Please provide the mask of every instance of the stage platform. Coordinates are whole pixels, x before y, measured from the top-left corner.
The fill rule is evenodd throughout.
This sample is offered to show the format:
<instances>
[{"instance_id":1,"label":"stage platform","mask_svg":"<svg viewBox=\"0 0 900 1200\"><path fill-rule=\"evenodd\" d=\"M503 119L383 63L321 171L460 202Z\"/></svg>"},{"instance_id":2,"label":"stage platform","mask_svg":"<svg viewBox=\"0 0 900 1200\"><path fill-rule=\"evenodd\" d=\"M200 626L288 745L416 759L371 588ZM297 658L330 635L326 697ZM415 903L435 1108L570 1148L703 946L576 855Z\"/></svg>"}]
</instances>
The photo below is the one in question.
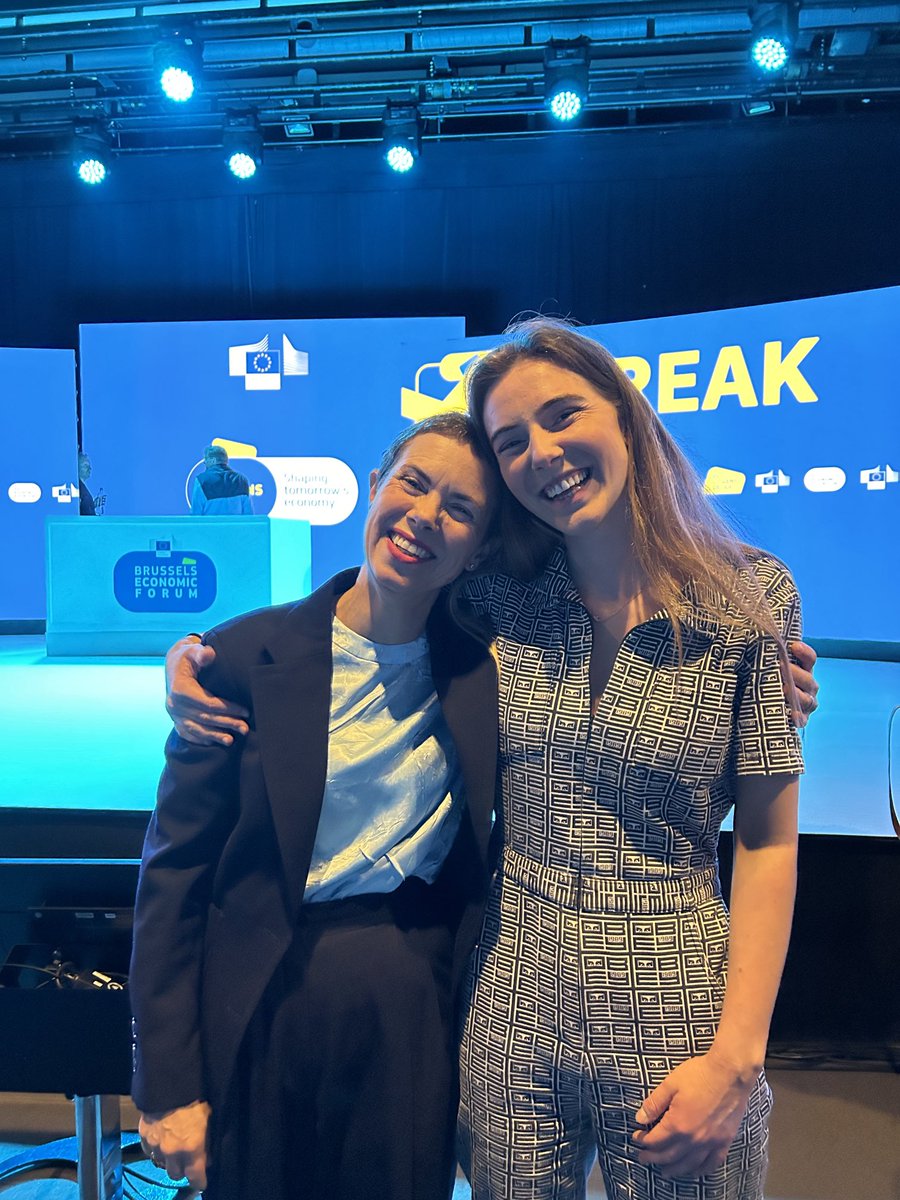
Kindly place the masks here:
<instances>
[{"instance_id":1,"label":"stage platform","mask_svg":"<svg viewBox=\"0 0 900 1200\"><path fill-rule=\"evenodd\" d=\"M5 751L0 793L0 806L115 811L149 810L153 806L166 738L171 727L165 709L162 658L47 658L42 636L4 636L0 638L0 713ZM804 832L891 836L888 806L888 726L891 710L900 700L900 663L822 658L817 668L822 705L803 734L808 771L801 787L801 827ZM900 720L894 741L900 738Z\"/></svg>"},{"instance_id":2,"label":"stage platform","mask_svg":"<svg viewBox=\"0 0 900 1200\"><path fill-rule=\"evenodd\" d=\"M0 638L0 719L4 733L4 768L0 782L0 806L94 810L148 810L153 807L157 782L163 765L163 747L171 725L164 707L165 690L162 658L47 658L44 637L8 636Z\"/></svg>"}]
</instances>

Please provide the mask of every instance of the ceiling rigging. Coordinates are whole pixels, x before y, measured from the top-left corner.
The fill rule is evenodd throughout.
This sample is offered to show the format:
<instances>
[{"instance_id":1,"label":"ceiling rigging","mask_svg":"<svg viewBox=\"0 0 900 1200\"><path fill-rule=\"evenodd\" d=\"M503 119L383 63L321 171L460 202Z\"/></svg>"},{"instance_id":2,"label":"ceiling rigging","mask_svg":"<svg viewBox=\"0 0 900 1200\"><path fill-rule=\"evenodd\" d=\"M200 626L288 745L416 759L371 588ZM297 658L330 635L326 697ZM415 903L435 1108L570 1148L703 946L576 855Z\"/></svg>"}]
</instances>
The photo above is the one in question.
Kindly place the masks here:
<instances>
[{"instance_id":1,"label":"ceiling rigging","mask_svg":"<svg viewBox=\"0 0 900 1200\"><path fill-rule=\"evenodd\" d=\"M772 117L815 117L900 110L900 4L854 3L739 4L725 0L535 3L491 0L423 1L417 4L340 0L300 3L272 0L234 0L136 4L99 0L94 4L0 5L0 158L70 155L74 137L87 138L114 156L221 149L246 129L253 160L346 143L382 142L403 118L407 123L407 162L435 140L530 136L563 127L547 107L553 98L568 127L587 131ZM774 23L785 31L785 56L766 72L751 57L751 43L761 28ZM163 57L182 53L193 92L187 99L171 99L159 84Z\"/></svg>"}]
</instances>

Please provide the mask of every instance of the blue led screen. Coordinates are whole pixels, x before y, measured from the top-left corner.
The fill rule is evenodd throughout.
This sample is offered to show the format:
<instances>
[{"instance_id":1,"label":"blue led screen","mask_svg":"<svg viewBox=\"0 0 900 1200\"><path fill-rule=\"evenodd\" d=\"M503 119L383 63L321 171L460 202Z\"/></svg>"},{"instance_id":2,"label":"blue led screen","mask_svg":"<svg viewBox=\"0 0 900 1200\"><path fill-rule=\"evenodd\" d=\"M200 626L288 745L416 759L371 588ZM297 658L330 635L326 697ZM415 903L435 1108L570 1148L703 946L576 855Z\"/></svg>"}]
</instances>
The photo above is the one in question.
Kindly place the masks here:
<instances>
[{"instance_id":1,"label":"blue led screen","mask_svg":"<svg viewBox=\"0 0 900 1200\"><path fill-rule=\"evenodd\" d=\"M803 597L805 633L810 637L870 641L900 641L900 558L896 551L900 506L900 419L897 400L900 375L900 287L798 301L590 328L627 366L745 538L781 556L791 567Z\"/></svg>"},{"instance_id":2,"label":"blue led screen","mask_svg":"<svg viewBox=\"0 0 900 1200\"><path fill-rule=\"evenodd\" d=\"M743 539L780 555L792 569L802 596L806 637L843 641L900 642L900 559L895 550L900 512L900 425L897 381L900 377L900 287L799 301L582 328L608 347L638 384L693 463L717 505ZM446 358L456 363L468 346L470 356L495 344L496 338L468 339L452 347Z\"/></svg>"},{"instance_id":3,"label":"blue led screen","mask_svg":"<svg viewBox=\"0 0 900 1200\"><path fill-rule=\"evenodd\" d=\"M215 440L225 446L235 469L248 476L254 513L311 520L313 585L359 559L369 472L379 461L381 451L406 424L398 401L401 387L413 384L417 370L464 330L463 318L380 319L95 325L81 327L80 369L84 447L92 459L95 479L104 486L109 515L172 515L188 513L191 484L201 465L203 447Z\"/></svg>"},{"instance_id":4,"label":"blue led screen","mask_svg":"<svg viewBox=\"0 0 900 1200\"><path fill-rule=\"evenodd\" d=\"M43 620L46 611L44 561L44 522L47 517L78 516L77 437L75 386L75 356L73 350L58 350L1 348L0 353L0 407L4 430L0 446L0 539L4 548L0 602L0 620Z\"/></svg>"}]
</instances>

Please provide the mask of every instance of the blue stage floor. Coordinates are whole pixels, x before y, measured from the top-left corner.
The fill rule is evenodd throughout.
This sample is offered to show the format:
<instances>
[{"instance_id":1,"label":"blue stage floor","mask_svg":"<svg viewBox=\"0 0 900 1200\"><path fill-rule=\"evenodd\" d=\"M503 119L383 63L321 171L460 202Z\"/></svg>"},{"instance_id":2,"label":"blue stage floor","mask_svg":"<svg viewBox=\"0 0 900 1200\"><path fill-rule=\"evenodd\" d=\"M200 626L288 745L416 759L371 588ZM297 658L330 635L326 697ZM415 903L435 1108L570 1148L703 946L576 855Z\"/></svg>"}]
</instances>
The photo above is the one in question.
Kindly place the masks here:
<instances>
[{"instance_id":1,"label":"blue stage floor","mask_svg":"<svg viewBox=\"0 0 900 1200\"><path fill-rule=\"evenodd\" d=\"M4 748L0 806L110 810L150 810L163 760L162 749L170 724L163 705L164 691L162 659L107 658L47 659L42 637L0 636L0 722ZM821 660L816 671L821 684L821 706L803 735L808 771L801 788L801 829L806 832L891 836L888 808L888 723L892 707L900 702L900 663ZM895 760L900 761L900 718L895 733Z\"/></svg>"},{"instance_id":2,"label":"blue stage floor","mask_svg":"<svg viewBox=\"0 0 900 1200\"><path fill-rule=\"evenodd\" d=\"M163 746L171 725L164 708L164 678L161 658L46 658L43 637L0 637L0 719L5 747L0 793L1 806L112 810L152 809L163 760Z\"/></svg>"}]
</instances>

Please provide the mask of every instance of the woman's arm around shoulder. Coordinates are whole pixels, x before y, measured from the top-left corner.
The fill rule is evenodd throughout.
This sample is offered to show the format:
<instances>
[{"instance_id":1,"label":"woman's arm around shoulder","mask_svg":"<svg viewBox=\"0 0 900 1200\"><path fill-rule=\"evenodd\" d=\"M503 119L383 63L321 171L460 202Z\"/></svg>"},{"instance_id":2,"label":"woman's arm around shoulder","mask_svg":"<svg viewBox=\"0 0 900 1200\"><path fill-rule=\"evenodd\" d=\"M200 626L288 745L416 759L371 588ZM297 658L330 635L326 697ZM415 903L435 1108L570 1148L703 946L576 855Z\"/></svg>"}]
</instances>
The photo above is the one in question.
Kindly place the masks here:
<instances>
[{"instance_id":1,"label":"woman's arm around shoulder","mask_svg":"<svg viewBox=\"0 0 900 1200\"><path fill-rule=\"evenodd\" d=\"M802 631L801 601L794 579L788 567L779 558L761 551L753 561L753 568L776 624L780 631L790 657L789 666L795 694L790 695L790 689L785 686L786 695L792 711L792 720L797 728L803 728L817 708L819 685L813 674L817 657L815 650L801 639Z\"/></svg>"}]
</instances>

